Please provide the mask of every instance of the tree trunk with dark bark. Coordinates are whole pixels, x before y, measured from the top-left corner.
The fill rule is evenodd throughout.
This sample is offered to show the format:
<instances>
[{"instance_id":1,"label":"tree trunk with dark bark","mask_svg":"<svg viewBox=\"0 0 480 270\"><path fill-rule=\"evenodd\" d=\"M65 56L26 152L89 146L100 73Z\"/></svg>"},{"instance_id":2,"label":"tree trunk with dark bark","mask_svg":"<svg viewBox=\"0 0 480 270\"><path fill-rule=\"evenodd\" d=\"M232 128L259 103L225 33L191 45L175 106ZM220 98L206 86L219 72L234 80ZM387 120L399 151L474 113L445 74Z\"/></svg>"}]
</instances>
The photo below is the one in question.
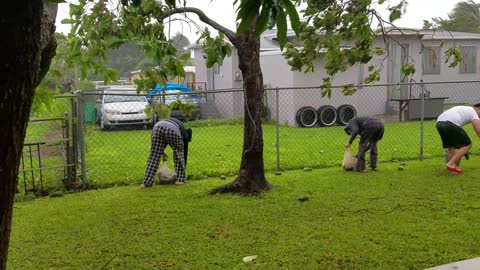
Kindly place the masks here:
<instances>
[{"instance_id":1,"label":"tree trunk with dark bark","mask_svg":"<svg viewBox=\"0 0 480 270\"><path fill-rule=\"evenodd\" d=\"M243 86L245 99L244 110L244 140L242 157L239 174L234 181L226 185L211 190L210 194L221 193L236 193L248 195L253 194L257 194L262 191L271 189L272 186L266 181L264 170L263 147L262 114L263 98L262 94L263 84L263 77L260 65L260 56L259 52L260 46L260 41L251 37L248 32L238 39L235 45L238 51L239 61L239 68L241 69L244 81Z\"/></svg>"},{"instance_id":2,"label":"tree trunk with dark bark","mask_svg":"<svg viewBox=\"0 0 480 270\"><path fill-rule=\"evenodd\" d=\"M17 0L3 2L0 11L0 36L2 40L0 44L0 270L6 269L7 258L11 227L13 203L20 159L27 125L35 89L47 72L52 58L55 54L56 43L54 37L54 19L43 15L43 2L39 0Z\"/></svg>"}]
</instances>

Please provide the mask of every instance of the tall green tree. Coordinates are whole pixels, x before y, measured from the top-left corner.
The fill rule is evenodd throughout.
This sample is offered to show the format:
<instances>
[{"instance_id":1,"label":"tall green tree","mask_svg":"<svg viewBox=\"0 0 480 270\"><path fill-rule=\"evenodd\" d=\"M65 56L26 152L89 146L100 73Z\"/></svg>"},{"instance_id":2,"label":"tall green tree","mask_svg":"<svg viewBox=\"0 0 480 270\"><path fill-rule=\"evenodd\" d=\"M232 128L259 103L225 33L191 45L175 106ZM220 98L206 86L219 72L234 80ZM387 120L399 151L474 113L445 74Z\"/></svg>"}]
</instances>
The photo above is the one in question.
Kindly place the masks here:
<instances>
[{"instance_id":1,"label":"tall green tree","mask_svg":"<svg viewBox=\"0 0 480 270\"><path fill-rule=\"evenodd\" d=\"M263 144L263 135L261 118L263 77L260 65L260 35L268 28L277 27L277 38L294 70L313 71L313 60L320 55L320 48L326 48L325 65L328 75L324 80L324 94L329 95L332 76L359 62L366 63L373 57L375 33L370 27L371 18L379 15L371 6L372 0L356 0L344 1L328 0L324 1L312 0L235 0L234 5L237 9L237 31L231 31L209 17L200 9L186 6L188 1L164 0L123 1L119 13L116 8L111 10L103 1L80 0L78 4L70 4L71 19L64 21L72 24L72 31L69 36L72 47L72 60L79 65L83 76L88 76L90 72L105 74L106 81L112 79L113 73L103 64L106 59L105 51L124 42L135 41L145 50L147 55L159 63L166 63L157 69L146 71L147 77L143 82L139 82L139 90L145 91L159 82L164 83L171 77L184 76L183 61L190 56L186 54L179 56L172 40L168 40L165 31L165 25L170 17L176 14L194 14L203 22L220 32L214 39L206 28L199 40L205 45L203 50L207 57L206 62L208 67L223 63L223 59L232 53L230 43L237 49L240 69L244 79L243 86L245 94L243 150L238 177L231 183L211 190L211 193L224 192L255 194L271 188L264 175ZM303 48L297 48L287 43L288 20L295 34L304 44ZM398 4L390 7L390 21L398 20L404 7L404 0ZM341 42L350 42L353 46L351 50L340 50ZM301 21L297 8L302 4L307 5ZM377 78L378 72L372 70L373 78Z\"/></svg>"},{"instance_id":2,"label":"tall green tree","mask_svg":"<svg viewBox=\"0 0 480 270\"><path fill-rule=\"evenodd\" d=\"M6 269L7 258L11 227L13 203L20 159L22 151L27 124L36 87L39 85L49 68L50 62L55 54L56 42L54 36L57 4L48 5L44 10L44 4L42 0L17 0L3 2L0 11L0 34L3 38L0 42L0 145L1 152L0 157L0 270Z\"/></svg>"},{"instance_id":3,"label":"tall green tree","mask_svg":"<svg viewBox=\"0 0 480 270\"><path fill-rule=\"evenodd\" d=\"M134 42L128 42L124 44L115 49L107 50L107 56L109 60L107 66L110 68L116 69L119 73L119 77L129 77L131 71L135 70L137 65L146 57L145 52Z\"/></svg>"},{"instance_id":4,"label":"tall green tree","mask_svg":"<svg viewBox=\"0 0 480 270\"><path fill-rule=\"evenodd\" d=\"M187 46L191 44L189 40L186 36L179 32L172 37L173 43L174 48L175 46L177 58L178 57L182 57L182 55L185 55L189 53L186 49ZM142 60L138 62L136 66L136 70L147 70L152 69L158 66L158 65L162 65L162 63L158 63L153 59L145 56ZM185 63L189 63L192 61L189 59L183 62Z\"/></svg>"},{"instance_id":5,"label":"tall green tree","mask_svg":"<svg viewBox=\"0 0 480 270\"><path fill-rule=\"evenodd\" d=\"M177 52L177 57L180 57L185 54L189 53L189 51L185 48L191 44L189 39L186 36L179 32L177 32L172 38L173 42L173 46L176 48Z\"/></svg>"},{"instance_id":6,"label":"tall green tree","mask_svg":"<svg viewBox=\"0 0 480 270\"><path fill-rule=\"evenodd\" d=\"M430 20L424 20L423 29L431 29L451 31L469 32L476 33L480 33L480 4L478 4L472 0L457 3L453 10L446 19L438 17L434 18Z\"/></svg>"}]
</instances>

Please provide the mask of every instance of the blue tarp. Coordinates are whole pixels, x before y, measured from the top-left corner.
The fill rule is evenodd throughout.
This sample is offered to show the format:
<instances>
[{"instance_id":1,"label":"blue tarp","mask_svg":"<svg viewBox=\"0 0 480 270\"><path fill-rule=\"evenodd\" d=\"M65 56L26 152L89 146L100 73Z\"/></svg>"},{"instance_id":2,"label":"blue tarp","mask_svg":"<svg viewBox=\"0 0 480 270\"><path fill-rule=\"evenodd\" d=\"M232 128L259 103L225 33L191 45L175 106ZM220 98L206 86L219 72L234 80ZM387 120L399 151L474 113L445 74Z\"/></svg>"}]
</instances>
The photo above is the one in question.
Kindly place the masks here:
<instances>
[{"instance_id":1,"label":"blue tarp","mask_svg":"<svg viewBox=\"0 0 480 270\"><path fill-rule=\"evenodd\" d=\"M155 88L151 90L150 89L150 94L153 95L159 93L161 93L165 88L165 92L169 93L167 92L170 90L179 90L183 92L191 92L193 91L189 88L185 86L179 84L167 83L166 87L166 89L164 85L157 84Z\"/></svg>"},{"instance_id":2,"label":"blue tarp","mask_svg":"<svg viewBox=\"0 0 480 270\"><path fill-rule=\"evenodd\" d=\"M167 83L166 88L163 85L157 84L155 88L150 90L150 95L161 94L164 89L165 89L165 93L169 94L169 91L175 91L173 90L184 92L191 92L193 91L189 88L185 86L178 84L171 83ZM197 102L201 101L200 100L200 96L195 94L196 95L190 95L190 98L194 99ZM152 104L152 99L147 97L148 102Z\"/></svg>"}]
</instances>

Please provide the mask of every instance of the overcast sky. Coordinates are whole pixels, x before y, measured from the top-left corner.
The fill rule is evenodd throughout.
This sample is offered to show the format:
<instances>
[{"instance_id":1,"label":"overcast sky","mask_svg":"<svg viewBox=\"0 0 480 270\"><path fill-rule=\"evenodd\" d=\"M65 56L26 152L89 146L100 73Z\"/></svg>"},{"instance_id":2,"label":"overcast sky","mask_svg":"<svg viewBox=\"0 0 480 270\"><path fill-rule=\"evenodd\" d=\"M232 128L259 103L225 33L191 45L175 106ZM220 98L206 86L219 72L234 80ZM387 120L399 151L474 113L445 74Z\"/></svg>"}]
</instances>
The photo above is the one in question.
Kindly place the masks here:
<instances>
[{"instance_id":1,"label":"overcast sky","mask_svg":"<svg viewBox=\"0 0 480 270\"><path fill-rule=\"evenodd\" d=\"M396 26L412 28L421 28L423 24L423 19L430 19L433 17L440 17L445 18L460 0L408 0L407 10L400 20L395 22ZM210 18L233 30L235 26L235 11L233 7L233 0L191 0L187 2L189 6L197 7L204 11ZM191 43L195 43L197 36L195 27L190 28L185 23L183 26L179 23L174 23L170 31L172 36L177 32L181 32L188 37ZM60 23L61 20L68 17L68 4L60 4L56 23L58 31L66 33L69 31L69 27ZM388 12L382 12L384 17L388 18ZM190 15L190 19L197 19L196 15ZM393 5L399 1L393 0ZM383 4L384 9L389 5ZM201 24L202 28L205 25Z\"/></svg>"}]
</instances>

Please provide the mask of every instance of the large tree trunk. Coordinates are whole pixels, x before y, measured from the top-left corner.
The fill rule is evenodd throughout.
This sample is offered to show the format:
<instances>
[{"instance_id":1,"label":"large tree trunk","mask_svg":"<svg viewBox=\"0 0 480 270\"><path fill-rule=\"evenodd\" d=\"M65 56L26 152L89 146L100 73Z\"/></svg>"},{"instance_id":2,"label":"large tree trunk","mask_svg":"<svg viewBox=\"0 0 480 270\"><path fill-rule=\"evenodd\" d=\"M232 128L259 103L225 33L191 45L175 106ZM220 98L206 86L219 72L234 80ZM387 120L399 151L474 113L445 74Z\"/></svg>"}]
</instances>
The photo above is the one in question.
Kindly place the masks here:
<instances>
[{"instance_id":1,"label":"large tree trunk","mask_svg":"<svg viewBox=\"0 0 480 270\"><path fill-rule=\"evenodd\" d=\"M267 182L264 172L263 147L263 137L261 115L263 104L263 98L262 94L263 84L263 77L260 65L260 57L259 53L260 43L258 39L253 39L248 33L240 37L239 43L236 44L239 56L239 68L241 69L244 81L243 86L245 98L244 111L244 140L242 157L239 174L234 181L226 185L211 190L210 193L225 193L256 194L262 191L270 189L271 185Z\"/></svg>"},{"instance_id":2,"label":"large tree trunk","mask_svg":"<svg viewBox=\"0 0 480 270\"><path fill-rule=\"evenodd\" d=\"M43 5L42 0L17 0L3 2L0 11L0 35L2 39L0 43L0 155L0 270L6 269L7 258L11 227L13 203L20 159L28 120L35 89L48 70L51 58L55 55L56 44L53 37L54 29L54 19L43 15Z\"/></svg>"}]
</instances>

